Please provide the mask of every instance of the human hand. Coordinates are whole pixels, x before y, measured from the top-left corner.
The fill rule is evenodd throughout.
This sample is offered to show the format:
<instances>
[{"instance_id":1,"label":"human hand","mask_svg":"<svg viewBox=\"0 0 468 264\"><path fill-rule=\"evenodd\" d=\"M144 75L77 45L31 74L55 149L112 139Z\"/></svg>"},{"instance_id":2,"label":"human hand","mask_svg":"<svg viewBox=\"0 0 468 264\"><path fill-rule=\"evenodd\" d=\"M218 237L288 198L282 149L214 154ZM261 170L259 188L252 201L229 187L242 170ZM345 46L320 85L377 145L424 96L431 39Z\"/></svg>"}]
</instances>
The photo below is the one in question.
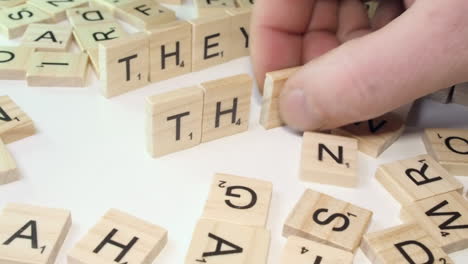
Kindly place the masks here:
<instances>
[{"instance_id":1,"label":"human hand","mask_svg":"<svg viewBox=\"0 0 468 264\"><path fill-rule=\"evenodd\" d=\"M283 120L292 127L301 130L313 130L330 129L350 123L374 118L427 94L468 80L468 0L381 0L380 5L373 19L369 21L365 7L360 0L256 0L251 30L252 45L251 52L256 78L262 88L266 72L302 65L305 65L288 80L280 97L280 109Z\"/></svg>"}]
</instances>

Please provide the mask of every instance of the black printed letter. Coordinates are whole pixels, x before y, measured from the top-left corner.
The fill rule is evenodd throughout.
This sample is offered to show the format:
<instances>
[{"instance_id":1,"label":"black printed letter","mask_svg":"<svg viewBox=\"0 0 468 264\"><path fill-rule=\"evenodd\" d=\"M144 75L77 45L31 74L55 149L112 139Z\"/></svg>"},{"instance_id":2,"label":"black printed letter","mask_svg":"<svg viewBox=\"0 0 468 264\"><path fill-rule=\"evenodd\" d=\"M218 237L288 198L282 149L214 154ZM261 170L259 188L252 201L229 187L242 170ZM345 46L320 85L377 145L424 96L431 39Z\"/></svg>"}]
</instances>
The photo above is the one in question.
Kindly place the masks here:
<instances>
[{"instance_id":1,"label":"black printed letter","mask_svg":"<svg viewBox=\"0 0 468 264\"><path fill-rule=\"evenodd\" d=\"M215 128L218 128L220 125L220 119L221 115L227 114L231 113L231 122L232 124L236 123L237 115L237 110L238 98L234 98L233 101L233 106L232 108L227 110L221 111L221 102L217 102L216 107L215 124Z\"/></svg>"},{"instance_id":2,"label":"black printed letter","mask_svg":"<svg viewBox=\"0 0 468 264\"><path fill-rule=\"evenodd\" d=\"M103 248L106 244L110 244L114 246L118 247L122 249L121 253L116 257L115 262L120 262L136 243L139 239L138 237L133 237L131 241L126 245L116 242L112 240L113 236L119 231L117 229L113 229L100 244L96 248L93 252L93 253L98 254Z\"/></svg>"},{"instance_id":3,"label":"black printed letter","mask_svg":"<svg viewBox=\"0 0 468 264\"><path fill-rule=\"evenodd\" d=\"M210 35L205 37L204 44L204 60L219 56L221 54L218 52L212 54L208 54L209 49L212 48L220 46L218 42L210 44L209 43L210 40L216 38L220 37L222 35L219 33L215 33L217 34Z\"/></svg>"},{"instance_id":4,"label":"black printed letter","mask_svg":"<svg viewBox=\"0 0 468 264\"><path fill-rule=\"evenodd\" d=\"M126 81L130 81L131 68L130 65L130 60L137 58L139 56L136 54L129 56L118 60L118 64L119 63L125 62L126 72Z\"/></svg>"},{"instance_id":5,"label":"black printed letter","mask_svg":"<svg viewBox=\"0 0 468 264\"><path fill-rule=\"evenodd\" d=\"M190 112L185 112L180 114L179 114L168 117L167 116L167 121L176 120L176 141L178 141L180 140L181 122L182 117L190 115Z\"/></svg>"},{"instance_id":6,"label":"black printed letter","mask_svg":"<svg viewBox=\"0 0 468 264\"><path fill-rule=\"evenodd\" d=\"M11 237L6 241L2 244L7 245L8 245L16 239L18 238L31 240L31 248L35 249L39 248L38 247L37 224L36 221L32 220L27 223L21 228ZM30 228L31 229L30 234L31 235L23 235L23 232Z\"/></svg>"},{"instance_id":7,"label":"black printed letter","mask_svg":"<svg viewBox=\"0 0 468 264\"><path fill-rule=\"evenodd\" d=\"M180 63L180 42L178 41L177 40L176 45L175 52L169 53L166 54L166 49L165 45L162 45L161 48L161 68L163 71L166 67L166 58L168 58L172 56L175 56L177 67Z\"/></svg>"},{"instance_id":8,"label":"black printed letter","mask_svg":"<svg viewBox=\"0 0 468 264\"><path fill-rule=\"evenodd\" d=\"M394 245L397 249L403 256L409 264L433 264L435 260L433 255L429 248L428 248L423 244L417 241L407 241L396 244ZM404 248L405 247L409 246L411 245L416 246L422 249L427 256L428 260L426 262L422 263L416 263L407 252Z\"/></svg>"},{"instance_id":9,"label":"black printed letter","mask_svg":"<svg viewBox=\"0 0 468 264\"><path fill-rule=\"evenodd\" d=\"M239 198L242 196L239 194L232 193L236 190L243 190L249 193L251 198L249 203L245 205L235 205L229 200L225 200L225 203L230 207L236 209L242 209L240 210L249 209L256 205L257 200L257 196L256 192L249 188L244 186L231 186L226 189L226 196Z\"/></svg>"},{"instance_id":10,"label":"black printed letter","mask_svg":"<svg viewBox=\"0 0 468 264\"><path fill-rule=\"evenodd\" d=\"M320 225L327 225L334 221L335 219L340 218L344 221L343 225L339 227L333 227L332 230L335 231L340 232L345 230L349 227L350 223L349 219L346 215L338 213L333 214L323 221L319 220L319 215L323 213L327 213L329 209L319 209L314 212L313 217L314 222L315 222Z\"/></svg>"}]
</instances>

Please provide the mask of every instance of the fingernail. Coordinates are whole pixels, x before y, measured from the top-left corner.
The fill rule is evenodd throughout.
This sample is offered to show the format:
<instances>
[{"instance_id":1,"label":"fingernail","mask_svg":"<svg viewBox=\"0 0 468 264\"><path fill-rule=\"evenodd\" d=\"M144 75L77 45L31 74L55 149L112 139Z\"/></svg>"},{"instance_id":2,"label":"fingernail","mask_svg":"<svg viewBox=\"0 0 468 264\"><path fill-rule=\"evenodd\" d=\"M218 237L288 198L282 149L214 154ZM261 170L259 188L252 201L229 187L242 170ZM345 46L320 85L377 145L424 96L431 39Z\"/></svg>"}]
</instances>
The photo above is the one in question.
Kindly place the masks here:
<instances>
[{"instance_id":1,"label":"fingernail","mask_svg":"<svg viewBox=\"0 0 468 264\"><path fill-rule=\"evenodd\" d=\"M322 120L321 116L317 114L314 110L312 105L307 102L307 98L305 94L304 89L300 88L294 88L290 89L287 89L281 94L279 103L281 116L283 120L291 127L298 130L305 131L310 131L319 129L322 125Z\"/></svg>"}]
</instances>

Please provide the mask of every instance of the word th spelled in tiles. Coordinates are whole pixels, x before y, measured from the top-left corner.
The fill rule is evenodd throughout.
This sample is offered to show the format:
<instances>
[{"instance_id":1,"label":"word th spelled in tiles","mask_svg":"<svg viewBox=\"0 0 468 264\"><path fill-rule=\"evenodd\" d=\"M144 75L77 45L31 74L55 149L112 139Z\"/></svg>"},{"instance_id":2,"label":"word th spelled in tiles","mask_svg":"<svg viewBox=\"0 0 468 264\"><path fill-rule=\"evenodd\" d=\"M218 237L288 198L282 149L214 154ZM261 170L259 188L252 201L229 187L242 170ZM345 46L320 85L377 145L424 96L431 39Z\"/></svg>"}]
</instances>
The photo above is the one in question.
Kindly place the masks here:
<instances>
[{"instance_id":1,"label":"word th spelled in tiles","mask_svg":"<svg viewBox=\"0 0 468 264\"><path fill-rule=\"evenodd\" d=\"M7 204L0 216L0 263L31 264L53 264L72 224L71 215L69 211L61 209L56 209L20 204Z\"/></svg>"},{"instance_id":2,"label":"word th spelled in tiles","mask_svg":"<svg viewBox=\"0 0 468 264\"><path fill-rule=\"evenodd\" d=\"M322 263L333 264L352 264L354 256L351 252L346 251L316 242L302 238L294 236L290 236L288 239L284 249L283 250L280 263L283 264L318 264Z\"/></svg>"},{"instance_id":3,"label":"word th spelled in tiles","mask_svg":"<svg viewBox=\"0 0 468 264\"><path fill-rule=\"evenodd\" d=\"M402 208L401 215L402 219L406 222L416 222L430 234L435 240L438 246L441 246L445 252L450 253L468 248L468 206L466 201L459 192L451 192L422 200L416 202Z\"/></svg>"},{"instance_id":4,"label":"word th spelled in tiles","mask_svg":"<svg viewBox=\"0 0 468 264\"><path fill-rule=\"evenodd\" d=\"M35 134L36 131L33 122L29 116L13 101L7 96L0 96L0 137L5 144L11 143L13 142Z\"/></svg>"},{"instance_id":5,"label":"word th spelled in tiles","mask_svg":"<svg viewBox=\"0 0 468 264\"><path fill-rule=\"evenodd\" d=\"M347 187L352 187L356 186L358 182L357 165L357 154L358 143L356 139L332 135L309 132L305 132L303 136L302 154L301 161L300 176L302 180Z\"/></svg>"},{"instance_id":6,"label":"word th spelled in tiles","mask_svg":"<svg viewBox=\"0 0 468 264\"><path fill-rule=\"evenodd\" d=\"M151 264L159 254L165 246L167 242L167 231L160 227L115 209L111 209L103 217L88 233L83 239L78 242L68 255L68 264L122 263L141 264Z\"/></svg>"},{"instance_id":7,"label":"word th spelled in tiles","mask_svg":"<svg viewBox=\"0 0 468 264\"><path fill-rule=\"evenodd\" d=\"M265 227L268 217L272 192L272 183L260 180L230 175L224 174L216 174L214 178L209 196L204 209L203 218L213 219L213 220L229 222L236 224L263 227Z\"/></svg>"},{"instance_id":8,"label":"word th spelled in tiles","mask_svg":"<svg viewBox=\"0 0 468 264\"><path fill-rule=\"evenodd\" d=\"M220 264L266 264L268 255L270 240L270 232L262 228L251 227L222 222L218 222L210 220L202 219L198 223L193 234L191 243L185 259L185 264L197 264L201 263Z\"/></svg>"},{"instance_id":9,"label":"word th spelled in tiles","mask_svg":"<svg viewBox=\"0 0 468 264\"><path fill-rule=\"evenodd\" d=\"M279 112L279 97L283 89L285 84L289 77L295 73L300 67L296 67L272 72L266 74L263 90L262 107L261 105L260 124L266 129L270 129L282 126L284 125Z\"/></svg>"},{"instance_id":10,"label":"word th spelled in tiles","mask_svg":"<svg viewBox=\"0 0 468 264\"><path fill-rule=\"evenodd\" d=\"M35 48L36 51L66 51L71 43L72 35L72 31L71 27L67 26L60 25L38 24L30 24L26 30L23 36L22 43L23 46Z\"/></svg>"},{"instance_id":11,"label":"word th spelled in tiles","mask_svg":"<svg viewBox=\"0 0 468 264\"><path fill-rule=\"evenodd\" d=\"M426 129L424 132L423 139L427 152L436 160L448 171L453 175L468 176L468 129L454 129L434 128L432 129Z\"/></svg>"},{"instance_id":12,"label":"word th spelled in tiles","mask_svg":"<svg viewBox=\"0 0 468 264\"><path fill-rule=\"evenodd\" d=\"M344 201L339 200L324 194L307 189L288 217L284 225L283 234L285 237L296 236L322 243L341 249L352 252L359 246L361 239L369 224L373 213L370 211L359 207Z\"/></svg>"},{"instance_id":13,"label":"word th spelled in tiles","mask_svg":"<svg viewBox=\"0 0 468 264\"><path fill-rule=\"evenodd\" d=\"M29 86L77 87L85 87L86 82L88 59L88 55L84 53L51 52L36 52L32 54L27 72L27 82Z\"/></svg>"},{"instance_id":14,"label":"word th spelled in tiles","mask_svg":"<svg viewBox=\"0 0 468 264\"><path fill-rule=\"evenodd\" d=\"M19 179L19 173L15 161L9 152L2 140L0 138L0 185L7 184L15 181Z\"/></svg>"},{"instance_id":15,"label":"word th spelled in tiles","mask_svg":"<svg viewBox=\"0 0 468 264\"><path fill-rule=\"evenodd\" d=\"M29 60L30 56L35 50L32 48L24 47L20 46L16 47L10 47L2 46L0 49L0 80L24 80L26 77L27 64Z\"/></svg>"},{"instance_id":16,"label":"word th spelled in tiles","mask_svg":"<svg viewBox=\"0 0 468 264\"><path fill-rule=\"evenodd\" d=\"M372 263L381 264L435 263L446 264L455 264L447 255L436 243L432 237L428 234L419 226L415 224L407 224L364 235L363 241L360 248Z\"/></svg>"},{"instance_id":17,"label":"word th spelled in tiles","mask_svg":"<svg viewBox=\"0 0 468 264\"><path fill-rule=\"evenodd\" d=\"M398 139L403 133L405 126L402 118L395 113L389 113L377 118L362 122L355 123L331 131L334 134L352 137L358 139L359 151L364 153L373 157L377 157Z\"/></svg>"},{"instance_id":18,"label":"word th spelled in tiles","mask_svg":"<svg viewBox=\"0 0 468 264\"><path fill-rule=\"evenodd\" d=\"M421 155L409 159L397 161L392 163L380 165L376 173L376 178L392 195L398 201L403 205L407 205L416 201L452 191L463 192L463 185L451 175L429 155Z\"/></svg>"}]
</instances>

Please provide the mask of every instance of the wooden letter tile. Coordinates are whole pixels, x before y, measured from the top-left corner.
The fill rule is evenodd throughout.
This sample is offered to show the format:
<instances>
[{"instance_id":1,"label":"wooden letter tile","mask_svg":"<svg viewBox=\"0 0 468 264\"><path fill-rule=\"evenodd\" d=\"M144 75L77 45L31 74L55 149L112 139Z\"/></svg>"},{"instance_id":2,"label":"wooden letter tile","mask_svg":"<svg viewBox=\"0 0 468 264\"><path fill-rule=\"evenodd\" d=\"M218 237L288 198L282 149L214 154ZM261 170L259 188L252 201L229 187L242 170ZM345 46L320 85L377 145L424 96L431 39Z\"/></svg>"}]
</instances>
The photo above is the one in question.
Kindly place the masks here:
<instances>
[{"instance_id":1,"label":"wooden letter tile","mask_svg":"<svg viewBox=\"0 0 468 264\"><path fill-rule=\"evenodd\" d=\"M133 25L138 28L144 30L148 30L158 25L174 21L176 20L176 16L174 11L163 6L152 0L136 0L129 3L119 6L116 12L116 16L122 20L128 23Z\"/></svg>"},{"instance_id":2,"label":"wooden letter tile","mask_svg":"<svg viewBox=\"0 0 468 264\"><path fill-rule=\"evenodd\" d=\"M7 204L0 216L0 263L29 264L53 264L72 224L71 215L69 211L61 209L56 209L20 204Z\"/></svg>"},{"instance_id":3,"label":"wooden letter tile","mask_svg":"<svg viewBox=\"0 0 468 264\"><path fill-rule=\"evenodd\" d=\"M203 218L213 219L219 221L230 222L235 224L261 227L265 227L268 217L272 192L272 183L260 180L230 175L224 174L216 174L213 181L208 199L204 209Z\"/></svg>"},{"instance_id":4,"label":"wooden letter tile","mask_svg":"<svg viewBox=\"0 0 468 264\"><path fill-rule=\"evenodd\" d=\"M364 253L373 264L389 264L430 263L455 264L427 233L419 226L415 224L406 224L375 232L364 235L363 241L360 247Z\"/></svg>"},{"instance_id":5,"label":"wooden letter tile","mask_svg":"<svg viewBox=\"0 0 468 264\"><path fill-rule=\"evenodd\" d=\"M397 200L403 205L407 205L416 201L452 191L463 192L463 185L451 175L432 158L428 155L421 155L416 157L387 164L381 165L376 172L376 178L392 195Z\"/></svg>"},{"instance_id":6,"label":"wooden letter tile","mask_svg":"<svg viewBox=\"0 0 468 264\"><path fill-rule=\"evenodd\" d=\"M249 56L250 32L250 23L251 19L252 11L251 9L228 9L227 13L232 16L231 25L231 37L230 58L234 59L246 56Z\"/></svg>"},{"instance_id":7,"label":"wooden letter tile","mask_svg":"<svg viewBox=\"0 0 468 264\"><path fill-rule=\"evenodd\" d=\"M84 87L86 83L88 56L84 53L51 52L35 52L31 58L27 73L27 82L29 86L42 86L65 87Z\"/></svg>"},{"instance_id":8,"label":"wooden letter tile","mask_svg":"<svg viewBox=\"0 0 468 264\"><path fill-rule=\"evenodd\" d=\"M27 1L25 0L3 0L1 1L0 2L0 9L9 8L23 4Z\"/></svg>"},{"instance_id":9,"label":"wooden letter tile","mask_svg":"<svg viewBox=\"0 0 468 264\"><path fill-rule=\"evenodd\" d=\"M464 176L468 176L468 129L450 129L437 128L433 129L426 129L423 136L423 139L427 152L445 168L450 173L454 175Z\"/></svg>"},{"instance_id":10,"label":"wooden letter tile","mask_svg":"<svg viewBox=\"0 0 468 264\"><path fill-rule=\"evenodd\" d=\"M50 14L54 22L58 22L66 19L66 10L70 8L82 7L88 5L88 0L58 0L54 1L46 0L27 0L32 5L33 5L47 13Z\"/></svg>"},{"instance_id":11,"label":"wooden letter tile","mask_svg":"<svg viewBox=\"0 0 468 264\"><path fill-rule=\"evenodd\" d=\"M231 16L226 14L220 16L200 18L190 21L193 27L192 30L192 71L198 71L229 61L229 54L231 46Z\"/></svg>"},{"instance_id":12,"label":"wooden letter tile","mask_svg":"<svg viewBox=\"0 0 468 264\"><path fill-rule=\"evenodd\" d=\"M31 54L34 50L33 48L21 47L4 47L0 47L0 80L24 80L26 77L27 64L29 60Z\"/></svg>"},{"instance_id":13,"label":"wooden letter tile","mask_svg":"<svg viewBox=\"0 0 468 264\"><path fill-rule=\"evenodd\" d=\"M339 200L324 194L307 189L293 210L289 215L284 226L283 233L284 237L296 236L322 243L341 249L352 252L359 246L361 239L369 224L372 216L372 212L344 201Z\"/></svg>"},{"instance_id":14,"label":"wooden letter tile","mask_svg":"<svg viewBox=\"0 0 468 264\"><path fill-rule=\"evenodd\" d=\"M113 14L115 14L118 8L119 7L130 3L136 0L94 0L90 2L90 4L91 6L97 8L101 8L105 9Z\"/></svg>"},{"instance_id":15,"label":"wooden letter tile","mask_svg":"<svg viewBox=\"0 0 468 264\"><path fill-rule=\"evenodd\" d=\"M13 142L35 134L35 128L32 120L26 113L21 110L19 106L14 103L8 96L0 96L0 137L6 145Z\"/></svg>"},{"instance_id":16,"label":"wooden letter tile","mask_svg":"<svg viewBox=\"0 0 468 264\"><path fill-rule=\"evenodd\" d=\"M7 184L15 181L19 179L19 173L15 161L7 149L5 145L1 139L0 140L0 185Z\"/></svg>"},{"instance_id":17,"label":"wooden letter tile","mask_svg":"<svg viewBox=\"0 0 468 264\"><path fill-rule=\"evenodd\" d=\"M0 10L0 33L9 39L20 37L24 32L29 24L36 23L46 23L51 22L51 16L45 12L38 8L29 4L23 4L15 7L6 9Z\"/></svg>"},{"instance_id":18,"label":"wooden letter tile","mask_svg":"<svg viewBox=\"0 0 468 264\"><path fill-rule=\"evenodd\" d=\"M190 73L192 68L192 28L191 24L185 21L176 21L155 27L149 32L150 50L150 81L155 82L164 80L178 76L183 74Z\"/></svg>"},{"instance_id":19,"label":"wooden letter tile","mask_svg":"<svg viewBox=\"0 0 468 264\"><path fill-rule=\"evenodd\" d=\"M185 88L153 96L147 98L147 127L146 131L148 138L148 148L153 157L158 157L167 154L196 146L201 143L201 133L204 93L202 88L198 86Z\"/></svg>"},{"instance_id":20,"label":"wooden letter tile","mask_svg":"<svg viewBox=\"0 0 468 264\"><path fill-rule=\"evenodd\" d=\"M358 141L359 151L376 158L399 138L403 132L405 127L403 120L395 113L388 113L380 117L368 121L355 123L338 129L332 130L333 134L341 135L356 138Z\"/></svg>"},{"instance_id":21,"label":"wooden letter tile","mask_svg":"<svg viewBox=\"0 0 468 264\"><path fill-rule=\"evenodd\" d=\"M187 255L185 259L185 264L197 264L201 263L220 264L266 264L269 249L270 239L270 232L262 228L258 228L238 225L222 222L218 222L210 220L202 219L198 223L192 237L192 241Z\"/></svg>"},{"instance_id":22,"label":"wooden letter tile","mask_svg":"<svg viewBox=\"0 0 468 264\"><path fill-rule=\"evenodd\" d=\"M297 71L300 67L294 67L296 68L291 68L268 73L267 73L264 85L262 102L260 118L260 124L266 129L270 129L282 126L284 125L279 112L279 97L283 89L285 84L289 77Z\"/></svg>"},{"instance_id":23,"label":"wooden letter tile","mask_svg":"<svg viewBox=\"0 0 468 264\"><path fill-rule=\"evenodd\" d=\"M167 231L160 227L115 209L110 209L103 217L75 246L68 255L68 264L94 264L98 263L103 264L121 263L140 264L151 264L165 246L167 242Z\"/></svg>"},{"instance_id":24,"label":"wooden letter tile","mask_svg":"<svg viewBox=\"0 0 468 264\"><path fill-rule=\"evenodd\" d=\"M441 246L445 252L450 253L468 248L468 205L460 193L456 192L450 192L419 201L402 208L401 217L406 222L416 222L430 234L436 241L438 246Z\"/></svg>"},{"instance_id":25,"label":"wooden letter tile","mask_svg":"<svg viewBox=\"0 0 468 264\"><path fill-rule=\"evenodd\" d=\"M303 136L302 154L301 161L300 176L302 180L325 184L329 184L346 187L352 187L356 186L358 182L357 165L357 151L358 143L356 139L332 135L310 132L305 132Z\"/></svg>"},{"instance_id":26,"label":"wooden letter tile","mask_svg":"<svg viewBox=\"0 0 468 264\"><path fill-rule=\"evenodd\" d=\"M198 18L199 17L205 17L216 16L224 13L227 8L235 8L236 6L235 0L195 0L194 2L197 9Z\"/></svg>"},{"instance_id":27,"label":"wooden letter tile","mask_svg":"<svg viewBox=\"0 0 468 264\"><path fill-rule=\"evenodd\" d=\"M23 36L22 45L28 47L35 48L35 51L66 51L68 47L71 42L72 36L72 31L71 27L67 26L58 25L42 24L30 24L27 29Z\"/></svg>"},{"instance_id":28,"label":"wooden letter tile","mask_svg":"<svg viewBox=\"0 0 468 264\"><path fill-rule=\"evenodd\" d=\"M234 76L207 82L201 84L205 91L205 96L203 114L202 142L205 142L242 132L248 130L250 111L250 104L252 89L252 78L248 75L242 74Z\"/></svg>"},{"instance_id":29,"label":"wooden letter tile","mask_svg":"<svg viewBox=\"0 0 468 264\"><path fill-rule=\"evenodd\" d=\"M283 264L313 264L317 263L338 264L352 264L354 256L352 253L346 251L322 244L309 240L294 236L290 236L287 241L285 248L283 250L280 263Z\"/></svg>"},{"instance_id":30,"label":"wooden letter tile","mask_svg":"<svg viewBox=\"0 0 468 264\"><path fill-rule=\"evenodd\" d=\"M101 8L87 7L83 7L79 8L66 9L66 13L69 21L72 26L75 27L87 25L94 25L102 23L114 22L115 20L112 14L106 10Z\"/></svg>"},{"instance_id":31,"label":"wooden letter tile","mask_svg":"<svg viewBox=\"0 0 468 264\"><path fill-rule=\"evenodd\" d=\"M148 84L149 68L149 45L148 36L144 33L138 33L128 37L100 43L99 54L100 79L102 83L102 94L107 98L119 95L135 89L140 88Z\"/></svg>"},{"instance_id":32,"label":"wooden letter tile","mask_svg":"<svg viewBox=\"0 0 468 264\"><path fill-rule=\"evenodd\" d=\"M453 97L453 99L452 97L454 103L463 105L468 106L468 83L464 83L464 84L457 85L454 90Z\"/></svg>"}]
</instances>

